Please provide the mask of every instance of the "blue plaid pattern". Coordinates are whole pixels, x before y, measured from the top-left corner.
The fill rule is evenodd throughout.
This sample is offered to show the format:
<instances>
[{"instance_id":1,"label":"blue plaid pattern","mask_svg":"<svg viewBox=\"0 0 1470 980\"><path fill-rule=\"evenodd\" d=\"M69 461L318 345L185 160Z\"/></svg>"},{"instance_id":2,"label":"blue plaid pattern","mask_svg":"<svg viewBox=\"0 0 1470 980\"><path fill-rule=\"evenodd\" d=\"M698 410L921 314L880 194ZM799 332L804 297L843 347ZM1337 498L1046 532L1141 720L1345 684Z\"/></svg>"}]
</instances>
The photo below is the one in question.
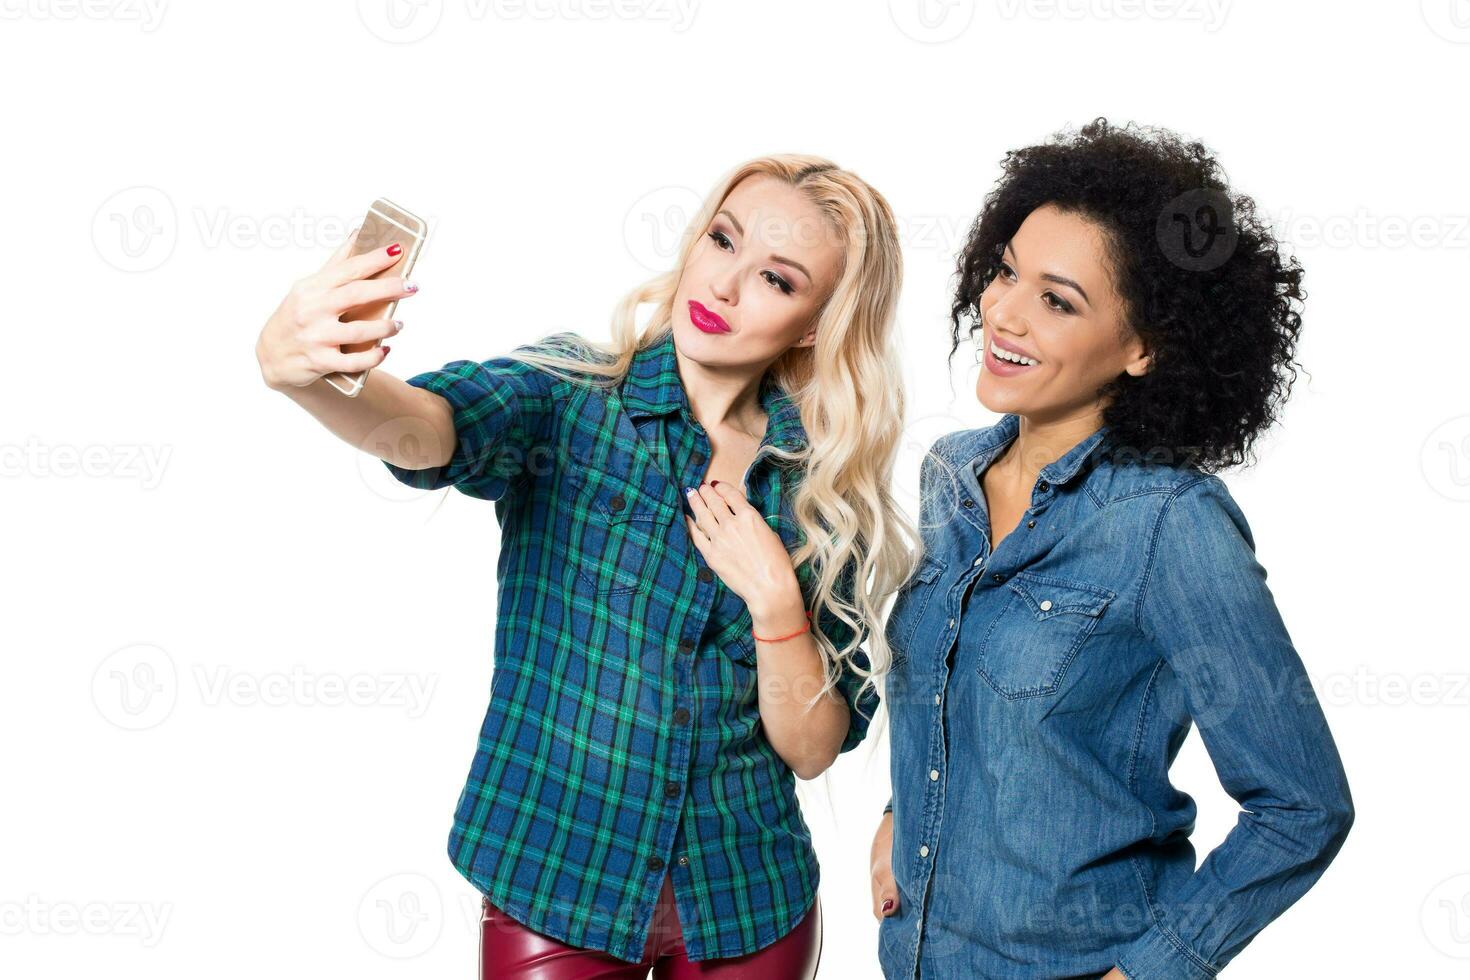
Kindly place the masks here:
<instances>
[{"instance_id":1,"label":"blue plaid pattern","mask_svg":"<svg viewBox=\"0 0 1470 980\"><path fill-rule=\"evenodd\" d=\"M416 471L384 463L399 481L424 489L447 487L494 502L502 533L492 694L466 784L456 806L447 850L456 868L501 910L539 933L632 962L640 959L664 876L671 874L689 959L743 956L777 941L801 921L815 899L820 872L794 792L796 778L763 736L758 711L755 649L749 612L708 568L687 535L680 488L701 482L710 451L708 436L692 416L678 374L672 335L667 332L636 355L624 384L611 391L560 379L514 359L458 360L406 380L445 397L453 408L458 444L448 464ZM800 471L769 457L758 457L748 473L747 495L791 550L802 540L788 505ZM769 419L762 445L803 446L807 438L795 403L767 377L759 396ZM842 752L861 742L879 699L849 670L838 685L852 716ZM841 648L851 630L825 611L816 624ZM550 350L578 346L576 335L560 333L542 343ZM810 603L811 570L804 564L796 572Z\"/></svg>"}]
</instances>

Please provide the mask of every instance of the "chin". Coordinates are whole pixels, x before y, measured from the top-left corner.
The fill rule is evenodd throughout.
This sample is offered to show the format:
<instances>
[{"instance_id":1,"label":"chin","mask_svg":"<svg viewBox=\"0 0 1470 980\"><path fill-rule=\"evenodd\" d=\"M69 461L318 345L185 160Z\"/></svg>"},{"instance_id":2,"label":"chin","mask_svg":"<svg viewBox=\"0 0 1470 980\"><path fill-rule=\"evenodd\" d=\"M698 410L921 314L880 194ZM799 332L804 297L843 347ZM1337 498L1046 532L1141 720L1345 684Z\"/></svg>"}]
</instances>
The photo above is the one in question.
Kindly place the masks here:
<instances>
[{"instance_id":1,"label":"chin","mask_svg":"<svg viewBox=\"0 0 1470 980\"><path fill-rule=\"evenodd\" d=\"M997 383L998 379L983 370L976 384L977 399L984 408L997 415L1014 414L1025 414L1023 399L1017 398L1015 392L1007 391L1005 385Z\"/></svg>"}]
</instances>

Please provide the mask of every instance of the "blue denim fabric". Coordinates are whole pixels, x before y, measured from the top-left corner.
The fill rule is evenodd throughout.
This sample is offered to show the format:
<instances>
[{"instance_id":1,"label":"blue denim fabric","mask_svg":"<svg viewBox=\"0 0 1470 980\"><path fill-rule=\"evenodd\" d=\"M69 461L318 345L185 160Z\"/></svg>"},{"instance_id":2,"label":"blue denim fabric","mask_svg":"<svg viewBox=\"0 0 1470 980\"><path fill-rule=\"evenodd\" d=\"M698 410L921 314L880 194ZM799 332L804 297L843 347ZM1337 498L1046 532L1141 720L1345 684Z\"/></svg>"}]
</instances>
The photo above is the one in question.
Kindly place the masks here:
<instances>
[{"instance_id":1,"label":"blue denim fabric","mask_svg":"<svg viewBox=\"0 0 1470 980\"><path fill-rule=\"evenodd\" d=\"M1317 880L1343 843L1354 813L1346 777L1328 726L1266 583L1247 522L1221 480L1193 468L1143 463L1102 428L1042 470L1026 513L992 553L981 474L1017 434L1019 419L1009 414L993 427L948 434L934 445L921 467L923 562L898 596L885 630L896 655L885 696L890 708L894 824L893 867L901 903L880 926L880 961L887 978L1072 978L1100 976L1116 965L1134 980L1211 977ZM1194 801L1172 785L1167 772L1192 724L1197 726L1224 788L1243 808L1235 827L1195 870Z\"/></svg>"}]
</instances>

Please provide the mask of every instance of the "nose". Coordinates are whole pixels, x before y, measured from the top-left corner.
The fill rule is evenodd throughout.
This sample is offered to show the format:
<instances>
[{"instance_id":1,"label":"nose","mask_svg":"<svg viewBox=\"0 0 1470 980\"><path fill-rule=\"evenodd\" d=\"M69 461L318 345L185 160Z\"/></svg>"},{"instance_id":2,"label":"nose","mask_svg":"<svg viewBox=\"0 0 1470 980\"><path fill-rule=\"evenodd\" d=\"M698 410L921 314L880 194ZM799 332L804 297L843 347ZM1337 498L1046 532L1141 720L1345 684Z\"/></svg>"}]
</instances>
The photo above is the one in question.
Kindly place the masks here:
<instances>
[{"instance_id":1,"label":"nose","mask_svg":"<svg viewBox=\"0 0 1470 980\"><path fill-rule=\"evenodd\" d=\"M1018 308L1015 299L1016 291L1010 290L989 305L982 308L982 324L988 328L997 328L1011 334L1024 335L1029 329L1029 324Z\"/></svg>"},{"instance_id":2,"label":"nose","mask_svg":"<svg viewBox=\"0 0 1470 980\"><path fill-rule=\"evenodd\" d=\"M713 296L722 303L728 306L734 306L738 299L738 286L739 276L737 270L729 269L711 278L710 289Z\"/></svg>"}]
</instances>

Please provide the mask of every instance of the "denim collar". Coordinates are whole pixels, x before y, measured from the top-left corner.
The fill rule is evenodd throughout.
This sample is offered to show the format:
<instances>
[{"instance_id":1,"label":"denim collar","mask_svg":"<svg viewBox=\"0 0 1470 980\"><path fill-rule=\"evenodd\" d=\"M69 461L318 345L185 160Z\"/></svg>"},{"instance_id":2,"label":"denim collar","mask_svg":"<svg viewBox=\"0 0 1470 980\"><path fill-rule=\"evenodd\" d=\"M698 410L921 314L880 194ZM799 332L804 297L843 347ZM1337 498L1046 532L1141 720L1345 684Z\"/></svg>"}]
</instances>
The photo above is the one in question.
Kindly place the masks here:
<instances>
[{"instance_id":1,"label":"denim collar","mask_svg":"<svg viewBox=\"0 0 1470 980\"><path fill-rule=\"evenodd\" d=\"M992 426L973 431L968 439L961 439L954 448L951 462L973 468L977 472L1018 436L1019 429L1019 415L1008 413ZM1103 461L1105 454L1097 451L1107 440L1112 430L1105 424L1076 445L1061 457L1040 470L1039 478L1055 486L1064 485L1078 475L1087 463L1089 469Z\"/></svg>"},{"instance_id":2,"label":"denim collar","mask_svg":"<svg viewBox=\"0 0 1470 980\"><path fill-rule=\"evenodd\" d=\"M672 330L664 330L636 351L621 389L622 401L630 417L665 415L680 410L691 418L687 396L679 373ZM787 447L804 446L808 440L800 415L799 408L768 371L762 378L758 397L767 417L767 426L763 442Z\"/></svg>"}]
</instances>

